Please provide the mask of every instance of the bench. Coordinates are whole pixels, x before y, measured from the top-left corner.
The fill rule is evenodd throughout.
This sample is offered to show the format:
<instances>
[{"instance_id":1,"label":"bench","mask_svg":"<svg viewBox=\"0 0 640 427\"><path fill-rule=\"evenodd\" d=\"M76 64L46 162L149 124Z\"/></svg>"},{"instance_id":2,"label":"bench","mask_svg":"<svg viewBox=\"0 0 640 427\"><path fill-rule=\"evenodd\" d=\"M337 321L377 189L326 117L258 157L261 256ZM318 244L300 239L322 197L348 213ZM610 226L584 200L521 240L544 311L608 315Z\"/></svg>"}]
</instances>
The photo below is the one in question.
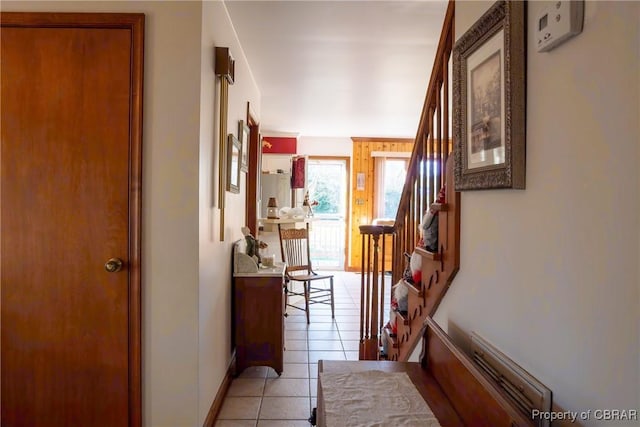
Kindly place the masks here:
<instances>
[{"instance_id":1,"label":"bench","mask_svg":"<svg viewBox=\"0 0 640 427\"><path fill-rule=\"evenodd\" d=\"M363 361L319 361L318 370L317 426L327 427L326 406L332 403L325 401L322 392L322 378L324 373L343 373L376 370L388 373L405 373L442 426L487 426L498 427L533 426L534 422L523 413L508 396L483 374L469 357L460 350L431 318L427 318L425 322L423 349L419 362ZM361 393L368 393L365 386Z\"/></svg>"}]
</instances>

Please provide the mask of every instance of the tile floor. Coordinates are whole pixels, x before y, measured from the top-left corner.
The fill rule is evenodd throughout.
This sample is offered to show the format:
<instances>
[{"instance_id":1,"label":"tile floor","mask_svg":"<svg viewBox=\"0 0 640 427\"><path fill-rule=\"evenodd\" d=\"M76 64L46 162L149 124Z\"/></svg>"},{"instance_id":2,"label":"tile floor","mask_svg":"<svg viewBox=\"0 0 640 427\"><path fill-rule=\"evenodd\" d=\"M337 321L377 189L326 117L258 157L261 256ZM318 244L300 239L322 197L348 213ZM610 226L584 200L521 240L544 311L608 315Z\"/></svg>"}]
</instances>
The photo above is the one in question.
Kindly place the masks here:
<instances>
[{"instance_id":1,"label":"tile floor","mask_svg":"<svg viewBox=\"0 0 640 427\"><path fill-rule=\"evenodd\" d=\"M285 337L284 368L283 374L279 378L273 369L266 367L252 367L245 370L232 382L215 425L221 427L233 426L272 427L309 427L308 419L312 408L316 406L317 382L317 360L358 360L360 289L361 276L355 273L333 272L334 276L335 320L331 318L330 306L317 304L311 306L311 323L307 325L304 311L288 308L289 316L285 318Z\"/></svg>"}]
</instances>

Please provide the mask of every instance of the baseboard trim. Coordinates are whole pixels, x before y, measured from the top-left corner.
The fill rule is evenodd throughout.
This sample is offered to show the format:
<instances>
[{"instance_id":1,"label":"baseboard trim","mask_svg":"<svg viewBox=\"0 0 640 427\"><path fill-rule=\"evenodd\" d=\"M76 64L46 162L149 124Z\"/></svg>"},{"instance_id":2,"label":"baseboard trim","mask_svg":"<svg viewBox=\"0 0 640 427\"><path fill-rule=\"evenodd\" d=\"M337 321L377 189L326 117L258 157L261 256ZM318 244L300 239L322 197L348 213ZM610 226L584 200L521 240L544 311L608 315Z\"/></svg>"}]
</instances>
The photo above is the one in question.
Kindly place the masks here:
<instances>
[{"instance_id":1,"label":"baseboard trim","mask_svg":"<svg viewBox=\"0 0 640 427\"><path fill-rule=\"evenodd\" d=\"M203 425L203 427L213 427L221 409L225 397L231 384L235 370L236 364L236 356L234 351L227 371L213 402Z\"/></svg>"}]
</instances>

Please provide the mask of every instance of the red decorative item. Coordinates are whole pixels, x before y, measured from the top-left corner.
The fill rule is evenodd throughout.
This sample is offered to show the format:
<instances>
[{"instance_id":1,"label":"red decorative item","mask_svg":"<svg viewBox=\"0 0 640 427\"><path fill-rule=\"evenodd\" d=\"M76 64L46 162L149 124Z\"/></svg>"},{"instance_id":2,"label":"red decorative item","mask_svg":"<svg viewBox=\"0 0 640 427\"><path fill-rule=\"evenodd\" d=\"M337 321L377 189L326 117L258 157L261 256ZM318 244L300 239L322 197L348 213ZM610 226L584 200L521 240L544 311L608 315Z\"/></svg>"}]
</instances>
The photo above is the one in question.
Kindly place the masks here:
<instances>
[{"instance_id":1,"label":"red decorative item","mask_svg":"<svg viewBox=\"0 0 640 427\"><path fill-rule=\"evenodd\" d=\"M305 157L300 157L298 158L294 158L292 162L292 188L305 188Z\"/></svg>"},{"instance_id":2,"label":"red decorative item","mask_svg":"<svg viewBox=\"0 0 640 427\"><path fill-rule=\"evenodd\" d=\"M421 270L416 270L418 271L413 272L412 277L414 284L420 284L421 282Z\"/></svg>"},{"instance_id":3,"label":"red decorative item","mask_svg":"<svg viewBox=\"0 0 640 427\"><path fill-rule=\"evenodd\" d=\"M272 137L264 136L262 142L262 152L266 154L296 154L297 150L297 138L293 137Z\"/></svg>"}]
</instances>

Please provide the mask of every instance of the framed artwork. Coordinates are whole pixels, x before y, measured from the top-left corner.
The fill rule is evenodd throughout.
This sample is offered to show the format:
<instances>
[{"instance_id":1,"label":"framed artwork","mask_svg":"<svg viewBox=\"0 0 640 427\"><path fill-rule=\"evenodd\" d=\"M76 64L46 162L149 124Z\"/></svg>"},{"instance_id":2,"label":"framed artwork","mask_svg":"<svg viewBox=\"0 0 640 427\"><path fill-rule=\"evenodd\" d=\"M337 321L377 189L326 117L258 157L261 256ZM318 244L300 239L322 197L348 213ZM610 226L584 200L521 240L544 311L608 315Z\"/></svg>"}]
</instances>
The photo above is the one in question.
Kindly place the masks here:
<instances>
[{"instance_id":1,"label":"framed artwork","mask_svg":"<svg viewBox=\"0 0 640 427\"><path fill-rule=\"evenodd\" d=\"M358 172L356 176L357 176L356 181L356 190L359 191L364 191L365 189L365 173L359 172Z\"/></svg>"},{"instance_id":2,"label":"framed artwork","mask_svg":"<svg viewBox=\"0 0 640 427\"><path fill-rule=\"evenodd\" d=\"M240 173L241 151L241 142L232 134L228 134L227 155L227 183L226 190L235 193L240 193Z\"/></svg>"},{"instance_id":3,"label":"framed artwork","mask_svg":"<svg viewBox=\"0 0 640 427\"><path fill-rule=\"evenodd\" d=\"M250 132L250 129L244 121L240 119L238 126L238 138L241 144L241 164L240 169L244 172L248 172L248 155L250 140L249 136Z\"/></svg>"},{"instance_id":4,"label":"framed artwork","mask_svg":"<svg viewBox=\"0 0 640 427\"><path fill-rule=\"evenodd\" d=\"M470 190L504 188L525 189L525 142L526 132L525 123L526 91L525 80L526 62L525 1L497 1L456 43L453 50L453 103L454 107L453 130L455 145L455 190Z\"/></svg>"}]
</instances>

